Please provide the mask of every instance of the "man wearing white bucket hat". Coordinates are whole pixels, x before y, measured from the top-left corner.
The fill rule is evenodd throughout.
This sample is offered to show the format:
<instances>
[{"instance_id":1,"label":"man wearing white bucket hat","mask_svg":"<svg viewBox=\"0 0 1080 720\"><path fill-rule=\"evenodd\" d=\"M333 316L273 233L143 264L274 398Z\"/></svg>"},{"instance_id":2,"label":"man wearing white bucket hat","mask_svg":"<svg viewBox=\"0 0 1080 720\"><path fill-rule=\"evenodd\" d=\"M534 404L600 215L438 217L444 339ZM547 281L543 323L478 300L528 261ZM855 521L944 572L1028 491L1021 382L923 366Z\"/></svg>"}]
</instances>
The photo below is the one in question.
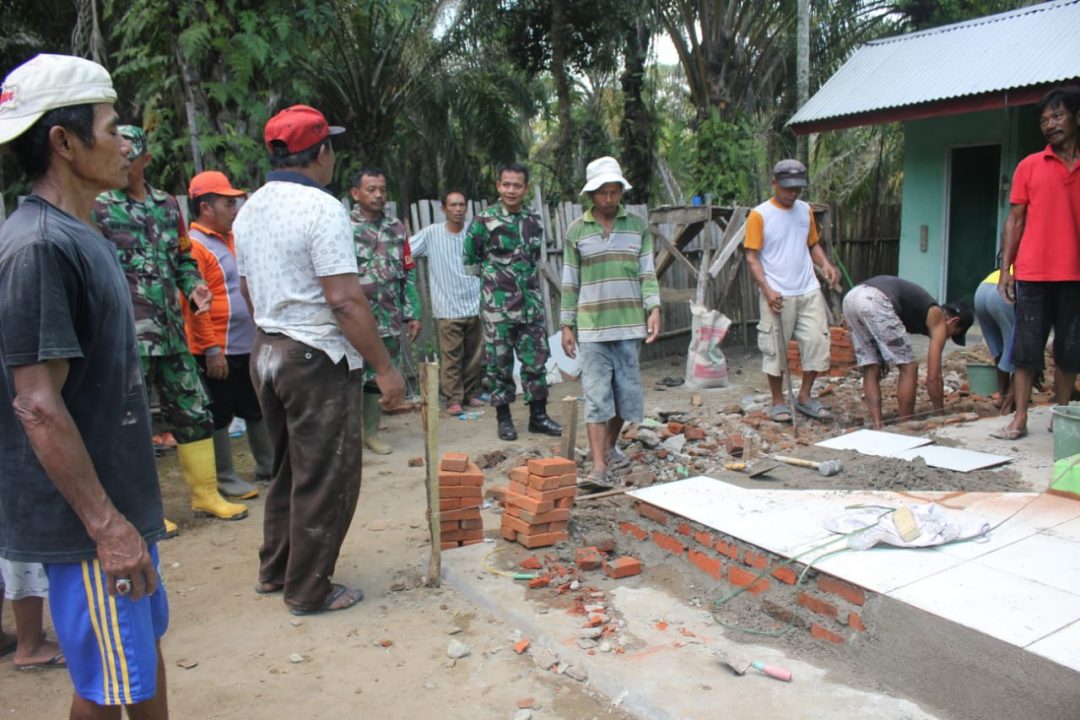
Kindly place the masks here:
<instances>
[{"instance_id":1,"label":"man wearing white bucket hat","mask_svg":"<svg viewBox=\"0 0 1080 720\"><path fill-rule=\"evenodd\" d=\"M643 396L639 364L640 344L654 342L660 331L660 299L654 264L652 239L644 219L627 211L622 204L623 192L631 187L622 174L618 161L610 156L589 162L582 194L588 195L593 206L569 226L565 245L560 320L563 350L572 359L580 351L587 431L593 462L591 474L580 484L602 487L614 486L608 472L631 464L616 444L624 423L643 421Z\"/></svg>"},{"instance_id":2,"label":"man wearing white bucket hat","mask_svg":"<svg viewBox=\"0 0 1080 720\"><path fill-rule=\"evenodd\" d=\"M96 194L126 184L130 144L118 132L117 97L107 71L96 63L70 56L39 55L10 72L0 90L0 146L9 145L31 184L31 193L0 229L0 378L0 523L0 555L10 560L45 564L53 623L75 688L70 715L74 718L119 718L118 706L128 706L128 716L155 719L168 717L160 639L168 625L168 604L158 570L156 543L164 535L163 511L151 439L150 413L141 371L130 293L113 247L94 227L91 212Z\"/></svg>"}]
</instances>

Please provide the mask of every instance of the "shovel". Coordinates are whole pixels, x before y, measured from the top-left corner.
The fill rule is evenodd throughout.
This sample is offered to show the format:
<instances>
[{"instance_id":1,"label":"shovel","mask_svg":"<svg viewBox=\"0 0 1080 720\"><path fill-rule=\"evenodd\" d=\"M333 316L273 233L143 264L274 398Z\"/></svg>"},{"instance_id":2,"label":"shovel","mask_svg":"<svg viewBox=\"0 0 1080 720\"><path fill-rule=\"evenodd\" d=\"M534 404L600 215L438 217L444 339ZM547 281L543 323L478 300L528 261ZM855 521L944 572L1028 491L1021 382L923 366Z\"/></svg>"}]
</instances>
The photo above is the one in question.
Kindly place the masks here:
<instances>
[{"instance_id":1,"label":"shovel","mask_svg":"<svg viewBox=\"0 0 1080 720\"><path fill-rule=\"evenodd\" d=\"M768 665L759 661L746 661L739 659L734 659L721 652L717 652L716 654L720 661L728 667L735 675L744 676L750 669L754 669L772 678L787 682L792 681L792 675L790 671L784 668L778 666Z\"/></svg>"}]
</instances>

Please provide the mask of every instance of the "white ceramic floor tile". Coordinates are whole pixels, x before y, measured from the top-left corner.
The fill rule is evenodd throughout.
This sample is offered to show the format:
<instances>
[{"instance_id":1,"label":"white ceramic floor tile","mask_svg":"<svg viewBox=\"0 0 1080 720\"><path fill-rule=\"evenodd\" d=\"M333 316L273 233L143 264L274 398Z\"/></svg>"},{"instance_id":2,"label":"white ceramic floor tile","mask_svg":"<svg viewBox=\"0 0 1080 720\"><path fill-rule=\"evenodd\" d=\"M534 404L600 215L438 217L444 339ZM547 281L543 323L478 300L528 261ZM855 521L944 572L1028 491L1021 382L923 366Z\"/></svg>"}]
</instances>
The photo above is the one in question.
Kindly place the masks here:
<instances>
[{"instance_id":1,"label":"white ceramic floor tile","mask_svg":"<svg viewBox=\"0 0 1080 720\"><path fill-rule=\"evenodd\" d=\"M1023 647L1080 619L1080 596L1061 590L997 569L967 562L937 574L918 581L890 593L891 597L952 621L1015 645Z\"/></svg>"},{"instance_id":2,"label":"white ceramic floor tile","mask_svg":"<svg viewBox=\"0 0 1080 720\"><path fill-rule=\"evenodd\" d=\"M1043 638L1027 646L1027 650L1047 658L1067 667L1080 671L1080 620Z\"/></svg>"},{"instance_id":3,"label":"white ceramic floor tile","mask_svg":"<svg viewBox=\"0 0 1080 720\"><path fill-rule=\"evenodd\" d=\"M894 457L910 461L916 458L922 458L928 466L947 469L965 473L974 470L996 466L1013 461L1012 457L938 445L927 445L894 453Z\"/></svg>"},{"instance_id":4,"label":"white ceramic floor tile","mask_svg":"<svg viewBox=\"0 0 1080 720\"><path fill-rule=\"evenodd\" d=\"M1059 536L1039 533L976 558L973 562L1023 577L1080 596L1080 542Z\"/></svg>"},{"instance_id":5,"label":"white ceramic floor tile","mask_svg":"<svg viewBox=\"0 0 1080 720\"><path fill-rule=\"evenodd\" d=\"M956 566L965 561L960 558L948 556L931 549L908 549L885 547L876 547L866 551L847 551L813 563L816 568L873 591L885 594Z\"/></svg>"},{"instance_id":6,"label":"white ceramic floor tile","mask_svg":"<svg viewBox=\"0 0 1080 720\"><path fill-rule=\"evenodd\" d=\"M850 449L867 455L884 456L891 456L898 452L928 444L932 442L931 438L863 429L816 443L817 446L834 449Z\"/></svg>"}]
</instances>

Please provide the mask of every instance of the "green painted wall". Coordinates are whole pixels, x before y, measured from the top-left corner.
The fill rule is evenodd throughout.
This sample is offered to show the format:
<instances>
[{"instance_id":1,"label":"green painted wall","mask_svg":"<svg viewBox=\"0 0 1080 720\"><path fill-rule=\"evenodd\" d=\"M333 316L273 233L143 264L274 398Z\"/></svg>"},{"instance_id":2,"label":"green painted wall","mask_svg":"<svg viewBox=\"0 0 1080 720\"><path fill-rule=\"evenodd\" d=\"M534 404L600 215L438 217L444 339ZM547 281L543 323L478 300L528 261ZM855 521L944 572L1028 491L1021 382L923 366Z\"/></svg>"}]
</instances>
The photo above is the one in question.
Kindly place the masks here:
<instances>
[{"instance_id":1,"label":"green painted wall","mask_svg":"<svg viewBox=\"0 0 1080 720\"><path fill-rule=\"evenodd\" d=\"M1007 185L1019 157L1032 151L1030 130L1018 126L1031 123L1032 108L1021 108L1021 113L1016 109L987 111L915 121L905 123L904 177L902 196L899 275L922 286L935 297L941 299L947 268L946 241L950 150L954 147L993 144L1002 144L999 217L996 231L999 237L1008 208ZM927 245L924 252L920 247L920 228L926 226Z\"/></svg>"}]
</instances>

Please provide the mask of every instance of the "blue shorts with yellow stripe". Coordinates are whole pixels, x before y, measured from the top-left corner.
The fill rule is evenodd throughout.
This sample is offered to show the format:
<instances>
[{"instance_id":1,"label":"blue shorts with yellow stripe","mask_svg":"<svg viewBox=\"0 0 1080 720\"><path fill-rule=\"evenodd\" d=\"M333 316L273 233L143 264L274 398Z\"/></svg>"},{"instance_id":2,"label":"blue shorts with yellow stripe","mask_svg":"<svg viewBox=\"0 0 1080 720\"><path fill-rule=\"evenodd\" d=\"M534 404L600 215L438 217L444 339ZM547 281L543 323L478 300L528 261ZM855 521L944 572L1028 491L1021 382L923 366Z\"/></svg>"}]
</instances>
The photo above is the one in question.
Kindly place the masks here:
<instances>
[{"instance_id":1,"label":"blue shorts with yellow stripe","mask_svg":"<svg viewBox=\"0 0 1080 720\"><path fill-rule=\"evenodd\" d=\"M112 597L108 594L105 575L97 558L75 563L45 564L49 581L49 603L54 626L76 693L81 697L100 705L131 705L151 699L155 696L158 664L157 642L167 630L169 614L165 588L160 578L159 560L156 544L149 548L160 583L154 594L134 602L125 597Z\"/></svg>"}]
</instances>

